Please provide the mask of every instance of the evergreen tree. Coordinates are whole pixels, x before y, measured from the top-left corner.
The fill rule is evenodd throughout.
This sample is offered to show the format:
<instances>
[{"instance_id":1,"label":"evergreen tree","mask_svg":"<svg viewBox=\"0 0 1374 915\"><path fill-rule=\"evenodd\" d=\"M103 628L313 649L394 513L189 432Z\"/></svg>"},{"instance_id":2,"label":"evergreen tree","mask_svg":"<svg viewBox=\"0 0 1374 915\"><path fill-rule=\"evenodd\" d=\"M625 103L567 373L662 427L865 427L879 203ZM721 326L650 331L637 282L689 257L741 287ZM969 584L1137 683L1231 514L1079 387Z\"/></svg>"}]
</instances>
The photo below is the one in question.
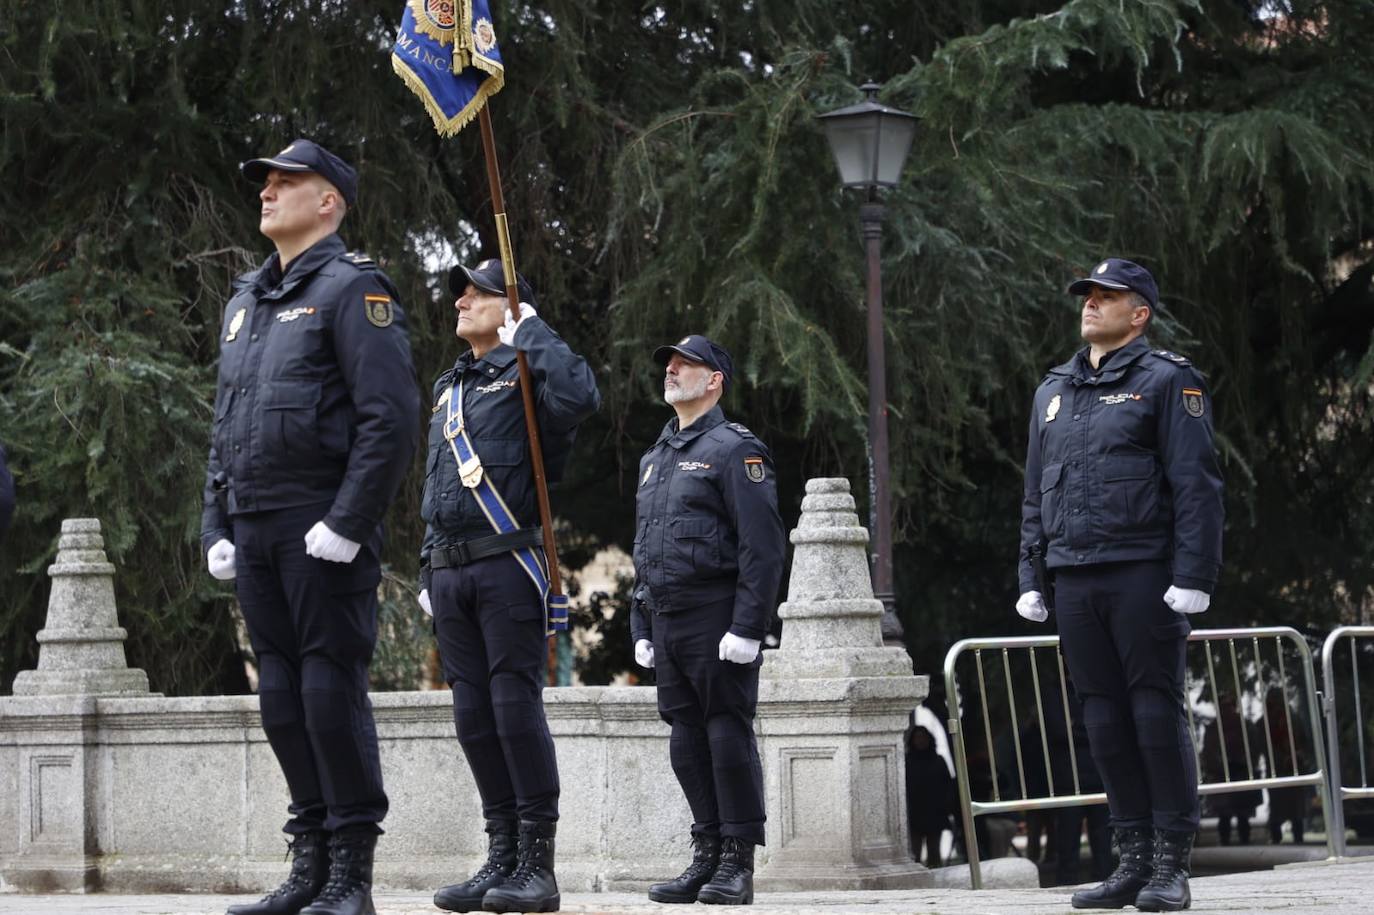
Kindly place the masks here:
<instances>
[{"instance_id":1,"label":"evergreen tree","mask_svg":"<svg viewBox=\"0 0 1374 915\"><path fill-rule=\"evenodd\" d=\"M794 523L805 478L844 474L866 493L863 268L855 199L842 191L814 115L857 100L865 79L886 80L883 99L923 117L902 185L888 196L884 265L899 602L919 669L929 671L958 636L1014 631L1014 563L1026 416L1033 385L1074 347L1077 305L1062 287L1108 252L1133 257L1156 270L1165 305L1152 341L1189 354L1210 377L1228 484L1227 569L1208 623L1332 622L1371 610L1374 562L1361 544L1374 532L1370 421L1374 318L1370 225L1374 6L1365 0L1197 3L1180 0L936 0L623 2L619 0L508 1L493 6L508 82L492 103L519 266L540 290L540 312L596 367L607 405L582 431L568 480L553 496L569 534L565 563L575 569L601 544L631 545L636 458L668 417L651 348L693 330L715 335L734 352L741 378L724 407L766 439L778 460L784 519ZM245 689L228 590L207 577L196 537L220 321L231 278L271 251L256 229L256 189L237 175L237 162L310 135L360 167L362 193L341 234L379 259L403 292L423 390L458 354L451 300L439 281L450 262L496 251L476 128L442 142L386 58L403 0L67 0L59 5L0 0L0 438L9 446L21 504L0 559L0 686L34 661L59 519L94 514L105 524L131 657L164 693L233 692ZM405 620L417 561L422 457L388 521L388 613ZM600 653L598 679L630 662ZM597 609L623 615L624 588Z\"/></svg>"}]
</instances>

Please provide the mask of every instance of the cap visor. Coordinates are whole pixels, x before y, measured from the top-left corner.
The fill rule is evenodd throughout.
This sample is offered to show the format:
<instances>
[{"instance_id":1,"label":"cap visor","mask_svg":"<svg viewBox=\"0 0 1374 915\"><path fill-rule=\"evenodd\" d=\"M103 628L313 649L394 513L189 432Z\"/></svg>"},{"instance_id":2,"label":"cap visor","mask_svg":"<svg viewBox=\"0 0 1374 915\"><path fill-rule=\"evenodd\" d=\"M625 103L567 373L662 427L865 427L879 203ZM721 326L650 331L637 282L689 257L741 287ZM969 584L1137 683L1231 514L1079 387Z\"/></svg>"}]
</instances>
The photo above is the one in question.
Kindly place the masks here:
<instances>
[{"instance_id":1,"label":"cap visor","mask_svg":"<svg viewBox=\"0 0 1374 915\"><path fill-rule=\"evenodd\" d=\"M1094 286L1098 286L1118 290L1127 290L1132 287L1123 284L1091 278L1084 278L1075 281L1068 286L1067 294L1079 295L1087 293Z\"/></svg>"},{"instance_id":2,"label":"cap visor","mask_svg":"<svg viewBox=\"0 0 1374 915\"><path fill-rule=\"evenodd\" d=\"M653 358L659 365L666 365L674 353L678 354L696 364L709 365L697 355L676 345L664 345L659 347L654 351Z\"/></svg>"},{"instance_id":3,"label":"cap visor","mask_svg":"<svg viewBox=\"0 0 1374 915\"><path fill-rule=\"evenodd\" d=\"M309 172L314 170L309 166L295 161L268 158L259 158L240 163L241 172L248 180L256 182L264 181L272 169L294 172Z\"/></svg>"},{"instance_id":4,"label":"cap visor","mask_svg":"<svg viewBox=\"0 0 1374 915\"><path fill-rule=\"evenodd\" d=\"M505 296L506 289L494 287L474 271L459 263L450 272L449 281L450 291L456 296L461 296L469 283L478 289L494 295Z\"/></svg>"}]
</instances>

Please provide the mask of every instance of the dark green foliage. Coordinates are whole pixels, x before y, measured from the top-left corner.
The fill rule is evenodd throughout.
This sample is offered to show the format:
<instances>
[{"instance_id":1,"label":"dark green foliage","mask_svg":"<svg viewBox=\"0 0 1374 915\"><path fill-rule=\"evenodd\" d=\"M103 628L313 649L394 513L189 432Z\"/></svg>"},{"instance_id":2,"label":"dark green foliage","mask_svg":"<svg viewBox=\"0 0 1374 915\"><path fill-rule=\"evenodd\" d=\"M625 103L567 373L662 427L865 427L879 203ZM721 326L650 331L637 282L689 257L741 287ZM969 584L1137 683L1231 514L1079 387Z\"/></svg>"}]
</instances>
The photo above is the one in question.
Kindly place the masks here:
<instances>
[{"instance_id":1,"label":"dark green foliage","mask_svg":"<svg viewBox=\"0 0 1374 915\"><path fill-rule=\"evenodd\" d=\"M884 269L899 599L919 668L931 671L954 638L1014 630L1014 559L1027 403L1040 375L1075 346L1075 304L1061 288L1107 252L1135 257L1157 271L1166 305L1152 338L1193 357L1211 380L1228 481L1227 568L1208 622L1330 622L1369 611L1374 584L1371 383L1374 379L1371 206L1374 6L1365 0L1262 3L1092 0L643 2L553 0L495 4L509 74L492 106L520 266L539 288L541 312L596 367L607 405L579 436L577 457L553 503L573 534L564 564L576 569L604 542L629 547L636 460L667 418L651 346L693 330L715 334L734 352L741 379L724 406L769 442L778 461L785 522L794 523L805 478L841 474L866 493L863 265L855 199L842 191L814 114L855 101L865 78L887 80L883 99L924 117L902 186L887 197ZM342 234L380 259L403 293L423 388L459 353L450 301L425 262L446 238L464 258L495 250L476 128L443 143L386 60L402 0L168 0L0 1L0 435L9 445L21 496L15 529L0 560L0 685L33 660L58 520L95 514L106 526L133 663L148 668L156 689L179 694L243 689L228 592L204 575L196 531L218 324L231 277L271 250L256 231L254 189L236 175L235 162L309 134L360 166L363 192ZM388 523L394 625L402 625L419 540L419 460ZM395 661L398 686L413 672L413 651ZM601 680L629 657L593 659Z\"/></svg>"}]
</instances>

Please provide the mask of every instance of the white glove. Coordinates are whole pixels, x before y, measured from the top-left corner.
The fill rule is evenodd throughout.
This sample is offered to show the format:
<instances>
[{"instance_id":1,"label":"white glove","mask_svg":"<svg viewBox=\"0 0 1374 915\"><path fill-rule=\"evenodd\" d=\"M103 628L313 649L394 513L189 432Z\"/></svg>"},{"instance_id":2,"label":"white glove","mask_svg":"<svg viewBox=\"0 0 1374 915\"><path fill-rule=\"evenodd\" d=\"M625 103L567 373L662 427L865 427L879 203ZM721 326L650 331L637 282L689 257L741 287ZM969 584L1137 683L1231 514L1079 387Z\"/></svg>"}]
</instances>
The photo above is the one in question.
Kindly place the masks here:
<instances>
[{"instance_id":1,"label":"white glove","mask_svg":"<svg viewBox=\"0 0 1374 915\"><path fill-rule=\"evenodd\" d=\"M753 662L759 653L761 644L760 640L743 638L727 631L719 643L719 659L741 664L747 664Z\"/></svg>"},{"instance_id":2,"label":"white glove","mask_svg":"<svg viewBox=\"0 0 1374 915\"><path fill-rule=\"evenodd\" d=\"M650 668L654 668L654 647L651 641L647 639L640 639L635 644L634 649L635 661L640 667Z\"/></svg>"},{"instance_id":3,"label":"white glove","mask_svg":"<svg viewBox=\"0 0 1374 915\"><path fill-rule=\"evenodd\" d=\"M433 613L427 588L420 591L418 601L425 614L432 617Z\"/></svg>"},{"instance_id":4,"label":"white glove","mask_svg":"<svg viewBox=\"0 0 1374 915\"><path fill-rule=\"evenodd\" d=\"M1021 617L1033 622L1044 622L1048 617L1048 610L1045 606L1041 592L1032 590L1021 594L1016 604L1016 610Z\"/></svg>"},{"instance_id":5,"label":"white glove","mask_svg":"<svg viewBox=\"0 0 1374 915\"><path fill-rule=\"evenodd\" d=\"M1210 595L1200 590L1180 588L1171 585L1165 593L1163 599L1166 604L1176 612L1188 614L1199 613L1206 611L1210 604Z\"/></svg>"},{"instance_id":6,"label":"white glove","mask_svg":"<svg viewBox=\"0 0 1374 915\"><path fill-rule=\"evenodd\" d=\"M505 318L503 326L497 331L500 342L513 347L516 334L520 326L529 318L535 316L537 312L533 306L522 301L519 305L519 320L513 317L509 308L505 309Z\"/></svg>"},{"instance_id":7,"label":"white glove","mask_svg":"<svg viewBox=\"0 0 1374 915\"><path fill-rule=\"evenodd\" d=\"M235 556L236 550L234 544L222 537L207 551L207 564L210 574L216 579L225 581L234 579L236 575L235 562Z\"/></svg>"},{"instance_id":8,"label":"white glove","mask_svg":"<svg viewBox=\"0 0 1374 915\"><path fill-rule=\"evenodd\" d=\"M360 544L335 533L321 520L313 526L304 537L307 554L313 557L332 562L348 563L353 561L360 549Z\"/></svg>"}]
</instances>

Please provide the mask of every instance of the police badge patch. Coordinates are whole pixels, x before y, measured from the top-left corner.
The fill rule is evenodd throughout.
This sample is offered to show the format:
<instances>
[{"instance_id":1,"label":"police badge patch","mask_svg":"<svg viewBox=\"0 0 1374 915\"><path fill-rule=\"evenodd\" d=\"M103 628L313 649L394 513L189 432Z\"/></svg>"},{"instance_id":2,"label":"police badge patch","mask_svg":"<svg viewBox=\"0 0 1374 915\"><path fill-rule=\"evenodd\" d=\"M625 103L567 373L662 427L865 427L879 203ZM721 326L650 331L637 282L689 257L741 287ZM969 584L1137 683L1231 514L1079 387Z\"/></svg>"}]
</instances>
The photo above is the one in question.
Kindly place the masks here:
<instances>
[{"instance_id":1,"label":"police badge patch","mask_svg":"<svg viewBox=\"0 0 1374 915\"><path fill-rule=\"evenodd\" d=\"M1183 403L1185 411L1191 416L1195 418L1203 417L1205 409L1203 395L1201 390L1193 388L1183 388L1182 393Z\"/></svg>"},{"instance_id":2,"label":"police badge patch","mask_svg":"<svg viewBox=\"0 0 1374 915\"><path fill-rule=\"evenodd\" d=\"M389 296L378 294L364 294L364 300L365 314L370 323L379 328L384 328L391 325L394 319L394 313L392 301Z\"/></svg>"},{"instance_id":3,"label":"police badge patch","mask_svg":"<svg viewBox=\"0 0 1374 915\"><path fill-rule=\"evenodd\" d=\"M753 482L758 483L762 483L765 478L764 462L762 457L758 456L752 456L744 459L747 477Z\"/></svg>"},{"instance_id":4,"label":"police badge patch","mask_svg":"<svg viewBox=\"0 0 1374 915\"><path fill-rule=\"evenodd\" d=\"M246 308L240 308L234 315L230 322L227 334L225 338L225 342L231 342L235 340L244 322L246 314Z\"/></svg>"},{"instance_id":5,"label":"police badge patch","mask_svg":"<svg viewBox=\"0 0 1374 915\"><path fill-rule=\"evenodd\" d=\"M1054 421L1059 411L1061 403L1061 395L1056 393L1048 403L1044 421L1047 423Z\"/></svg>"}]
</instances>

